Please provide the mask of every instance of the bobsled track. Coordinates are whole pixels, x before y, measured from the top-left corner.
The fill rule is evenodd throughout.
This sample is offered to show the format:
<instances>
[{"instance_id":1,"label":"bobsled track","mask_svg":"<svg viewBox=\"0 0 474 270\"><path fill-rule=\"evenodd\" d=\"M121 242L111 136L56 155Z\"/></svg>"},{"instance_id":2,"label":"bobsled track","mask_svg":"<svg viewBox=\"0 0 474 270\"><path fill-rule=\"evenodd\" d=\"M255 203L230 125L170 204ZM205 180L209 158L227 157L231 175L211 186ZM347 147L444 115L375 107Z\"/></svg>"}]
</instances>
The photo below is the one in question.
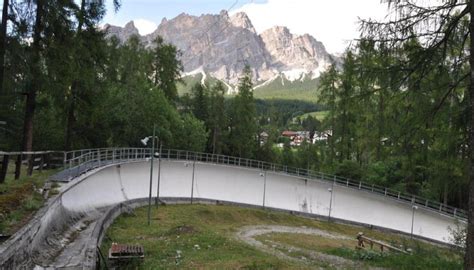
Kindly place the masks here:
<instances>
[{"instance_id":1,"label":"bobsled track","mask_svg":"<svg viewBox=\"0 0 474 270\"><path fill-rule=\"evenodd\" d=\"M351 223L391 230L436 242L448 243L450 236L448 227L454 227L457 220L464 224L465 212L439 203L387 189L321 173L257 161L225 156L174 150L163 150L154 161L152 193L154 203L157 196L162 203L229 203L253 207L263 207L328 220ZM52 180L65 182L59 194L49 199L46 205L35 216L32 221L0 246L0 269L40 269L45 268L94 269L99 256L97 250L106 229L119 214L132 208L146 204L149 192L151 150L139 148L121 149L99 149L75 151L64 153L64 170L54 176Z\"/></svg>"}]
</instances>

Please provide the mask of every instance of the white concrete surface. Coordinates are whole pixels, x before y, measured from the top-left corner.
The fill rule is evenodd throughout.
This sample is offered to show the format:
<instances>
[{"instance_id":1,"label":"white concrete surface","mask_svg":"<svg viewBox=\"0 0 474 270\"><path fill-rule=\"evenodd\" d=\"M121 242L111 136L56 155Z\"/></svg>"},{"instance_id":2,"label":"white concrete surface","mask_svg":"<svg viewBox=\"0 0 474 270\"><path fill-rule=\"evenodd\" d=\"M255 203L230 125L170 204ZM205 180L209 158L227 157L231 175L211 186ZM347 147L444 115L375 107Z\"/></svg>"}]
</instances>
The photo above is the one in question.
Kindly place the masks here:
<instances>
[{"instance_id":1,"label":"white concrete surface","mask_svg":"<svg viewBox=\"0 0 474 270\"><path fill-rule=\"evenodd\" d=\"M332 188L332 183L308 180L271 172L267 172L265 176L260 170L221 165L201 163L195 163L193 198L229 201L260 206L263 205L264 182L266 177L265 200L265 206L326 216L329 214L329 209L331 194L328 189L333 189L331 217L378 226L410 233L412 222L412 209L411 205L380 195L336 185ZM147 197L149 190L149 178L150 162L138 162L109 166L83 179L68 190L62 196L62 203L67 210L85 212L95 208L107 206L128 200ZM161 166L160 197L191 197L191 188L193 169L192 162L163 160ZM415 210L414 221L414 234L440 241L448 242L449 236L448 226L454 227L454 219L426 209L419 208ZM158 172L158 161L154 161L153 196L156 196Z\"/></svg>"}]
</instances>

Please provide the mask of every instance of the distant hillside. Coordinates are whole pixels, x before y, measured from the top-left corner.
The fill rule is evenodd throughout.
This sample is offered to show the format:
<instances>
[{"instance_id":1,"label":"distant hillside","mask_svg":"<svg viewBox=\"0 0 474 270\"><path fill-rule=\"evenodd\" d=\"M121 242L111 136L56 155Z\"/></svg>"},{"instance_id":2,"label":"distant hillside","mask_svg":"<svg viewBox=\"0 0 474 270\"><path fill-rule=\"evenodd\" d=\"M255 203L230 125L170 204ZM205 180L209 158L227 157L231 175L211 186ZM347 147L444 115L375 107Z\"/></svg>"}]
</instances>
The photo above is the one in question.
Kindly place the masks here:
<instances>
[{"instance_id":1,"label":"distant hillside","mask_svg":"<svg viewBox=\"0 0 474 270\"><path fill-rule=\"evenodd\" d=\"M317 102L318 93L317 91L319 80L318 78L314 79L307 77L302 80L297 80L291 81L280 75L278 78L264 85L260 86L256 86L254 93L254 97L262 99L275 99L296 100L309 101L313 102Z\"/></svg>"},{"instance_id":2,"label":"distant hillside","mask_svg":"<svg viewBox=\"0 0 474 270\"><path fill-rule=\"evenodd\" d=\"M308 77L304 78L301 80L295 80L291 81L283 76L277 76L272 80L255 86L254 91L254 97L258 99L269 99L292 100L296 100L307 101L316 103L318 95L317 89L319 80ZM213 85L219 80L205 73L195 73L197 74L188 75L183 77L183 83L178 84L178 94L181 96L187 93L190 93L192 87L198 83L210 85ZM227 94L230 95L235 93L236 86L226 84L227 88Z\"/></svg>"}]
</instances>

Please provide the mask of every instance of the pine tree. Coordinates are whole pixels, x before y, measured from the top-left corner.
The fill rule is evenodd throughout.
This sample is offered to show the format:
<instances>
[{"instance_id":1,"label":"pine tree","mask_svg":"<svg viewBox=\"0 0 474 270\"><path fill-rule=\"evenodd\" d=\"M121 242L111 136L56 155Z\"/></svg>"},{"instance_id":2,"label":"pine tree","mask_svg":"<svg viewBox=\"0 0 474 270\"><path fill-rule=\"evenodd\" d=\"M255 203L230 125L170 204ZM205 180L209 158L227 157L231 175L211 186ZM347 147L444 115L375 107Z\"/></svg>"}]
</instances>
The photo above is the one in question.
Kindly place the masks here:
<instances>
[{"instance_id":1,"label":"pine tree","mask_svg":"<svg viewBox=\"0 0 474 270\"><path fill-rule=\"evenodd\" d=\"M210 136L210 149L213 154L222 154L224 141L223 143L224 132L226 128L227 122L225 111L225 101L224 97L225 91L224 84L219 81L211 88L210 98L209 115L209 128L211 133Z\"/></svg>"},{"instance_id":2,"label":"pine tree","mask_svg":"<svg viewBox=\"0 0 474 270\"><path fill-rule=\"evenodd\" d=\"M152 51L153 58L152 65L154 85L163 91L168 99L173 102L176 102L178 97L177 88L177 83L181 81L181 74L183 70L182 64L179 60L180 53L176 47L171 44L164 43L162 37L158 36L153 42L154 47Z\"/></svg>"},{"instance_id":3,"label":"pine tree","mask_svg":"<svg viewBox=\"0 0 474 270\"><path fill-rule=\"evenodd\" d=\"M238 92L232 103L231 116L231 126L229 142L232 155L248 158L252 158L256 149L257 141L256 107L252 91L253 84L252 81L252 74L250 69L247 65L243 72L243 76L239 79Z\"/></svg>"},{"instance_id":4,"label":"pine tree","mask_svg":"<svg viewBox=\"0 0 474 270\"><path fill-rule=\"evenodd\" d=\"M203 121L207 122L208 121L209 113L210 113L209 108L209 94L207 89L208 88L204 86L199 82L193 86L191 90L192 102L192 111L195 117L200 120Z\"/></svg>"}]
</instances>

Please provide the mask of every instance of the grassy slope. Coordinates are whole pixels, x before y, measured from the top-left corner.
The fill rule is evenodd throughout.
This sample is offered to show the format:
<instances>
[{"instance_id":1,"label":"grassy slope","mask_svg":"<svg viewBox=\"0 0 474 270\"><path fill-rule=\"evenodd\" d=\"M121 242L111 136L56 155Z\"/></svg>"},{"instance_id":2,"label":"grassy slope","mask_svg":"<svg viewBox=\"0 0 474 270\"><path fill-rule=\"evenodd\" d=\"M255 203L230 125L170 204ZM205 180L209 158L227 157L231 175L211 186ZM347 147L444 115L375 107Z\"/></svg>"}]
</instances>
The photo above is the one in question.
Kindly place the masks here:
<instances>
[{"instance_id":1,"label":"grassy slope","mask_svg":"<svg viewBox=\"0 0 474 270\"><path fill-rule=\"evenodd\" d=\"M272 99L295 100L300 100L313 102L317 102L317 91L318 79L314 80L306 79L302 81L297 80L292 82L285 79L283 79L284 85L282 85L282 80L279 78L267 85L254 90L254 97L260 99ZM181 96L187 93L189 93L193 85L201 82L202 74L198 74L191 76L187 76L183 78L184 84L178 84L178 94ZM210 76L207 76L206 83L213 85L218 80Z\"/></svg>"},{"instance_id":2,"label":"grassy slope","mask_svg":"<svg viewBox=\"0 0 474 270\"><path fill-rule=\"evenodd\" d=\"M178 83L177 85L178 95L181 96L185 94L190 94L191 90L191 89L196 83L200 83L202 79L202 74L198 74L191 76L187 76L183 78L183 83Z\"/></svg>"},{"instance_id":3,"label":"grassy slope","mask_svg":"<svg viewBox=\"0 0 474 270\"><path fill-rule=\"evenodd\" d=\"M183 80L184 83L178 83L177 87L178 93L179 96L183 96L185 94L189 94L191 93L191 89L195 84L200 83L201 83L202 78L202 74L198 74L184 77ZM209 74L206 78L205 82L211 86L215 84L218 80L215 78L209 76Z\"/></svg>"},{"instance_id":4,"label":"grassy slope","mask_svg":"<svg viewBox=\"0 0 474 270\"><path fill-rule=\"evenodd\" d=\"M314 118L320 121L322 121L326 118L329 113L329 111L315 111L317 112L312 112L304 114L300 116L298 116L298 118L303 119L307 118L310 115Z\"/></svg>"},{"instance_id":5,"label":"grassy slope","mask_svg":"<svg viewBox=\"0 0 474 270\"><path fill-rule=\"evenodd\" d=\"M14 166L9 166L9 169L5 183L0 185L0 234L10 235L14 233L27 223L37 210L43 206L44 202L42 195L37 192L37 189L42 188L47 179L52 175L58 171L56 170L43 170L43 172L35 171L31 177L26 176L26 166L22 166L21 176L19 180L14 180Z\"/></svg>"},{"instance_id":6,"label":"grassy slope","mask_svg":"<svg viewBox=\"0 0 474 270\"><path fill-rule=\"evenodd\" d=\"M306 101L317 102L317 93L318 79L314 80L306 79L302 81L298 80L291 82L283 78L284 84L282 84L282 80L279 78L269 84L265 86L260 87L254 90L254 95L256 98L267 99L275 99L298 100L302 100Z\"/></svg>"},{"instance_id":7,"label":"grassy slope","mask_svg":"<svg viewBox=\"0 0 474 270\"><path fill-rule=\"evenodd\" d=\"M158 208L153 207L152 219L152 226L147 226L146 222L147 208L136 209L134 216L122 216L117 219L107 232L108 236L100 249L106 253L112 241L121 243L138 244L143 245L146 253L144 262L140 269L318 269L318 263L314 261L310 264L286 261L265 253L235 239L234 234L241 227L247 225L280 225L313 227L354 237L353 241L338 242L334 243L320 237L294 234L267 234L258 237L267 238L300 247L313 249L330 254L357 260L359 255L353 250L356 243L355 236L360 231L371 237L393 243L402 243L406 246L416 247L420 252L410 256L388 256L376 261L369 261L366 265L382 265L396 269L409 269L397 265L405 266L409 263L418 267L412 269L434 269L432 268L419 268L420 264L413 264L417 261L423 263L433 261L430 265L437 263L445 269L459 269L461 259L453 253L443 248L434 248L427 244L411 241L403 237L362 228L312 220L276 212L227 206L185 205L171 205Z\"/></svg>"}]
</instances>

